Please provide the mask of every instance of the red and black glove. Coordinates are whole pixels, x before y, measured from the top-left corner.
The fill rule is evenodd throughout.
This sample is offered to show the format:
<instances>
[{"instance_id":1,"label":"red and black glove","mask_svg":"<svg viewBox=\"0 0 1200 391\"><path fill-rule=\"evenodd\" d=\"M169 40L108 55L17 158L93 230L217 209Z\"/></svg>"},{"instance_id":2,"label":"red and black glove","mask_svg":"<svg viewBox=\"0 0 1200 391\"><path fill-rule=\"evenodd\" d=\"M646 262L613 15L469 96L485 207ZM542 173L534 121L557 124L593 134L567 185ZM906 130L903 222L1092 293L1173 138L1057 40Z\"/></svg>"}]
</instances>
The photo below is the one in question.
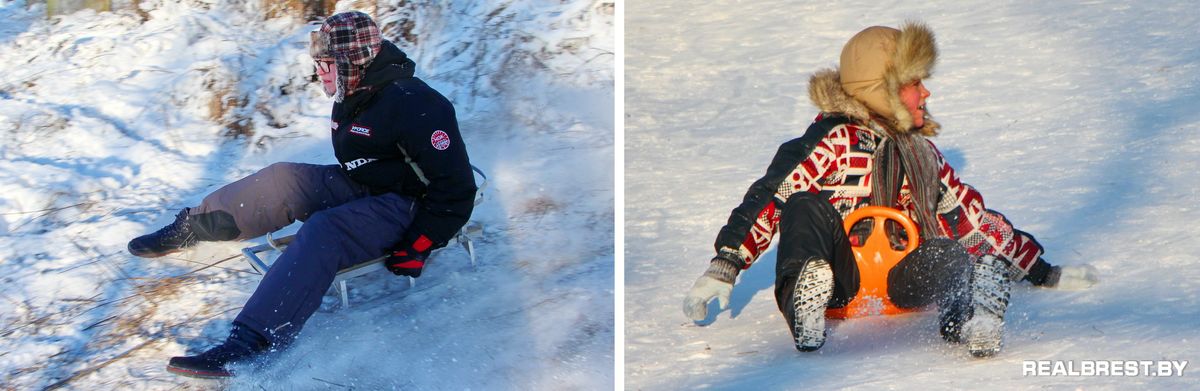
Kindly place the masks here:
<instances>
[{"instance_id":1,"label":"red and black glove","mask_svg":"<svg viewBox=\"0 0 1200 391\"><path fill-rule=\"evenodd\" d=\"M431 251L432 241L422 234L412 243L394 250L384 262L385 266L392 272L397 275L407 276L416 278L420 276L426 260Z\"/></svg>"}]
</instances>

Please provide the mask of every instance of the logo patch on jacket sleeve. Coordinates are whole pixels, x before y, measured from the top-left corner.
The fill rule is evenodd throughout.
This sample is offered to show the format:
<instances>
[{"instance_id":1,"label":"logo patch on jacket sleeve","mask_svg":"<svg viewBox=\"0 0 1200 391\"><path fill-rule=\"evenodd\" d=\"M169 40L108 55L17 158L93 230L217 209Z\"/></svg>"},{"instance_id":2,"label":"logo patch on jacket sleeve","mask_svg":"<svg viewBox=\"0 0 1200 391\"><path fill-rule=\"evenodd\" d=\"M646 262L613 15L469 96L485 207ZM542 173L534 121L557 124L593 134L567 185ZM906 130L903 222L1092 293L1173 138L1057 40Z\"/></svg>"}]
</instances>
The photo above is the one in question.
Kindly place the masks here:
<instances>
[{"instance_id":1,"label":"logo patch on jacket sleeve","mask_svg":"<svg viewBox=\"0 0 1200 391\"><path fill-rule=\"evenodd\" d=\"M451 142L450 138L447 133L441 130L436 130L431 137L431 143L434 148L438 150L446 150L450 146Z\"/></svg>"},{"instance_id":2,"label":"logo patch on jacket sleeve","mask_svg":"<svg viewBox=\"0 0 1200 391\"><path fill-rule=\"evenodd\" d=\"M350 129L350 133L370 137L371 135L371 129L367 127L362 126L355 124L353 124Z\"/></svg>"}]
</instances>

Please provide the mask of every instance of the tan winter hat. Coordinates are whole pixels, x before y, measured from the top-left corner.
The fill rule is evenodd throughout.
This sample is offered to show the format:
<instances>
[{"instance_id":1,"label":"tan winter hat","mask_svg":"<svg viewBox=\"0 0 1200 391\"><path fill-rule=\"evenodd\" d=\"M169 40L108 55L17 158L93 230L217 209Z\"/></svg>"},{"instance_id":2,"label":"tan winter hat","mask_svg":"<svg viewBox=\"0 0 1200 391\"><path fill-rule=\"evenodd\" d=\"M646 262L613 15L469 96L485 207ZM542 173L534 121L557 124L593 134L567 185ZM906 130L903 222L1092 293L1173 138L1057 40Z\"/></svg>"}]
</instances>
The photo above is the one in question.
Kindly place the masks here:
<instances>
[{"instance_id":1,"label":"tan winter hat","mask_svg":"<svg viewBox=\"0 0 1200 391\"><path fill-rule=\"evenodd\" d=\"M913 119L901 102L898 93L901 86L912 81L929 77L936 62L938 53L933 33L926 25L916 22L906 22L900 29L878 26L868 27L857 34L846 43L841 54L838 74L842 89L856 100L866 105L872 112L893 121L898 131L905 132L913 127ZM920 132L929 136L936 134L937 124L930 122L932 126L926 125Z\"/></svg>"}]
</instances>

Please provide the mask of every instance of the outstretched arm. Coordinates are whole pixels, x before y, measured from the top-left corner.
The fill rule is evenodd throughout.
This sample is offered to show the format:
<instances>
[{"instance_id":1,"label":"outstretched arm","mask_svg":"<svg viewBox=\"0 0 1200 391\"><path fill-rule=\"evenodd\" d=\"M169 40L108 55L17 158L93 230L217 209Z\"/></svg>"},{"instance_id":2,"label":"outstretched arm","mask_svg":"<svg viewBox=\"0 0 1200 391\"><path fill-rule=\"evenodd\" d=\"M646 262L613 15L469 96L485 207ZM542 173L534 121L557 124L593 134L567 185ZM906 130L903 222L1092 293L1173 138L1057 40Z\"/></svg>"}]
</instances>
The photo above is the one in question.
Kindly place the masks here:
<instances>
[{"instance_id":1,"label":"outstretched arm","mask_svg":"<svg viewBox=\"0 0 1200 391\"><path fill-rule=\"evenodd\" d=\"M848 121L842 117L821 117L811 125L803 136L782 144L773 158L764 176L753 183L747 191L741 204L732 211L726 225L722 227L714 243L717 258L726 260L741 269L747 269L770 245L779 223L779 207L794 193L813 191L823 177L836 170L836 160L848 147L848 130L836 127Z\"/></svg>"},{"instance_id":2,"label":"outstretched arm","mask_svg":"<svg viewBox=\"0 0 1200 391\"><path fill-rule=\"evenodd\" d=\"M809 127L804 136L790 141L780 146L764 176L751 185L739 206L732 211L727 223L720 231L714 245L716 253L705 273L696 281L683 302L684 313L695 321L707 318L707 306L714 298L719 301L721 308L725 308L733 285L740 271L750 267L761 254L768 248L777 229L780 215L777 207L783 204L791 194L813 190L821 178L834 169L837 153L845 151L846 146L834 140L846 139L829 133L838 125L847 122L843 117L829 117L820 119ZM844 137L845 127L839 133Z\"/></svg>"}]
</instances>

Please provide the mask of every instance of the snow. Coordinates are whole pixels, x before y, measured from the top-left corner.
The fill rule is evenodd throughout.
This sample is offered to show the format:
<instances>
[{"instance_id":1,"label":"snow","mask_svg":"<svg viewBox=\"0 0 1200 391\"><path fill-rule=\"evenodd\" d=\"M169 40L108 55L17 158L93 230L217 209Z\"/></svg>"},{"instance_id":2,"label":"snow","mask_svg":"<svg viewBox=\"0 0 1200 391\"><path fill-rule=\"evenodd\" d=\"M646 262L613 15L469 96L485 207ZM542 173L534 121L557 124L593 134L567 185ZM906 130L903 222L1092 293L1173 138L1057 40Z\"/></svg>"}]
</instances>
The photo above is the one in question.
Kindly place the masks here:
<instances>
[{"instance_id":1,"label":"snow","mask_svg":"<svg viewBox=\"0 0 1200 391\"><path fill-rule=\"evenodd\" d=\"M89 10L45 20L43 4L0 1L0 133L0 314L0 388L207 389L218 383L185 379L165 372L168 357L209 347L225 337L230 322L259 280L237 254L250 243L210 243L159 260L136 259L125 252L127 240L166 225L180 208L197 204L208 192L277 161L334 164L327 136L329 101L309 78L312 67L306 48L308 26L288 18L262 20L258 3L187 0L139 2L148 19L125 7L101 14ZM481 261L474 271L460 246L439 251L414 287L391 275L369 275L350 282L352 308L340 311L332 295L307 325L298 343L264 368L248 372L220 386L235 389L609 389L614 387L613 116L613 2L497 1L452 3L423 1L380 3L377 15L389 32L409 14L416 41L396 40L418 63L417 74L454 101L473 164L486 170L492 183L474 218L484 226L484 238L475 244Z\"/></svg>"},{"instance_id":2,"label":"snow","mask_svg":"<svg viewBox=\"0 0 1200 391\"><path fill-rule=\"evenodd\" d=\"M1194 387L1200 355L1200 271L1197 267L1200 180L1195 169L1200 151L1200 50L1194 43L1200 20L1193 2L901 2L692 2L669 0L625 2L625 130L624 368L626 389L955 389L978 388L1181 389ZM835 66L842 46L854 33L871 24L896 26L906 19L924 19L936 32L942 56L934 77L924 84L932 91L929 107L945 129L935 140L965 181L980 189L990 208L1004 212L1020 229L1033 233L1046 248L1049 262L1066 265L1094 264L1102 274L1100 286L1076 293L1017 285L1009 310L1005 350L991 359L973 359L960 347L942 343L930 313L833 322L829 342L815 354L796 352L772 295L775 256L772 249L734 287L731 308L695 325L680 310L684 295L713 256L712 240L750 184L761 175L779 143L800 136L817 112L807 98L807 79L817 69ZM1183 377L1023 377L1023 360L1189 360Z\"/></svg>"}]
</instances>

